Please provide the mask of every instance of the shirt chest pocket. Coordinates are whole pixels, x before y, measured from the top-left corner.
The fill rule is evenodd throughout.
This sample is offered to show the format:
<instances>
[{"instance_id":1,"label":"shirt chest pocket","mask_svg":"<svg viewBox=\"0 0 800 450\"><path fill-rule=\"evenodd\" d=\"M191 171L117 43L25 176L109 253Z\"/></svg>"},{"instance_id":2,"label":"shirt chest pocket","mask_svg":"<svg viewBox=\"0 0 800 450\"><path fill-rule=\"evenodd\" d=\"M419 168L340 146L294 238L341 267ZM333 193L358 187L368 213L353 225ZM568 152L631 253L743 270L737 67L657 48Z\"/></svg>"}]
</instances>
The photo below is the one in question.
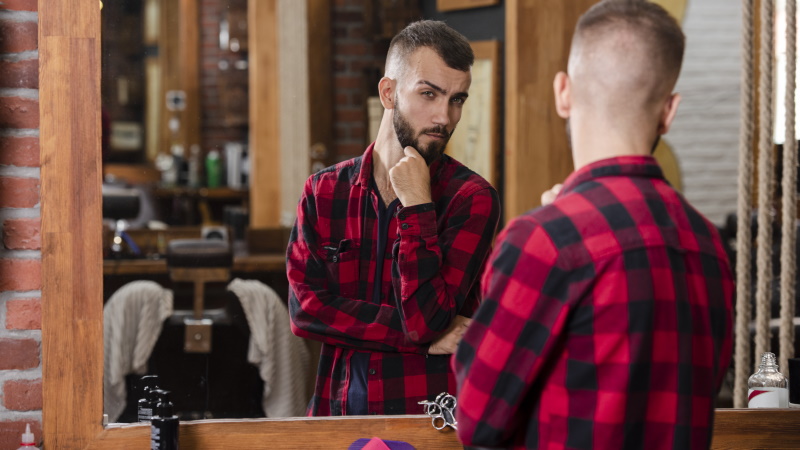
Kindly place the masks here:
<instances>
[{"instance_id":1,"label":"shirt chest pocket","mask_svg":"<svg viewBox=\"0 0 800 450\"><path fill-rule=\"evenodd\" d=\"M340 296L354 299L358 291L359 278L360 253L360 249L356 242L348 239L337 242L327 242L321 248L320 255L323 259L325 266L329 288L331 292Z\"/></svg>"}]
</instances>

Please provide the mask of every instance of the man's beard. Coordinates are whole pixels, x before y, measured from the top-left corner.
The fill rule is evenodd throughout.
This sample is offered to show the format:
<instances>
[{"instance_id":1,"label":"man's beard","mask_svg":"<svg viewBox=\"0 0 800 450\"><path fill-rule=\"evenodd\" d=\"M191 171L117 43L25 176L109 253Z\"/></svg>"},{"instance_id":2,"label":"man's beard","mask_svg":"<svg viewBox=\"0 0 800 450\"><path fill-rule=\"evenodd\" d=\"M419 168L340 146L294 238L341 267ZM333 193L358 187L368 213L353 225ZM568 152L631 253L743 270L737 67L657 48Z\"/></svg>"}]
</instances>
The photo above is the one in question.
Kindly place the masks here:
<instances>
[{"instance_id":1,"label":"man's beard","mask_svg":"<svg viewBox=\"0 0 800 450\"><path fill-rule=\"evenodd\" d=\"M443 155L447 144L453 132L448 132L445 126L439 126L422 130L420 133L416 134L410 124L405 117L400 111L399 104L395 96L395 104L393 116L393 126L399 142L402 148L409 146L415 148L424 159L429 166ZM445 136L441 141L436 141L431 143L426 147L422 147L419 142L418 136L427 133L433 133Z\"/></svg>"}]
</instances>

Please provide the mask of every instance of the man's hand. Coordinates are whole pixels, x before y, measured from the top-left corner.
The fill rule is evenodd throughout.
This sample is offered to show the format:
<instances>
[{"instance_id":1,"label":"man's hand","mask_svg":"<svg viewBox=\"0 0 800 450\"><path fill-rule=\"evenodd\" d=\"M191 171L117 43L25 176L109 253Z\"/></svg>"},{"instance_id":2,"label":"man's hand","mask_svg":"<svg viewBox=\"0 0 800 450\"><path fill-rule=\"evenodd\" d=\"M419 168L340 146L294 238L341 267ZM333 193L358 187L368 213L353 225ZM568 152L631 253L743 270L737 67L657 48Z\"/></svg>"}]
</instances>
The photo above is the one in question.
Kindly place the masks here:
<instances>
[{"instance_id":1,"label":"man's hand","mask_svg":"<svg viewBox=\"0 0 800 450\"><path fill-rule=\"evenodd\" d=\"M389 174L393 189L395 193L404 207L427 203L431 202L430 174L429 169L423 157L414 148L409 146L404 149L405 155L396 165L390 169Z\"/></svg>"},{"instance_id":2,"label":"man's hand","mask_svg":"<svg viewBox=\"0 0 800 450\"><path fill-rule=\"evenodd\" d=\"M553 202L563 187L563 185L559 183L554 185L553 187L546 191L541 195L541 205L544 206L549 204Z\"/></svg>"},{"instance_id":3,"label":"man's hand","mask_svg":"<svg viewBox=\"0 0 800 450\"><path fill-rule=\"evenodd\" d=\"M443 355L455 353L458 345L471 322L471 319L464 316L457 315L454 319L447 331L433 342L429 347L428 354L435 355Z\"/></svg>"}]
</instances>

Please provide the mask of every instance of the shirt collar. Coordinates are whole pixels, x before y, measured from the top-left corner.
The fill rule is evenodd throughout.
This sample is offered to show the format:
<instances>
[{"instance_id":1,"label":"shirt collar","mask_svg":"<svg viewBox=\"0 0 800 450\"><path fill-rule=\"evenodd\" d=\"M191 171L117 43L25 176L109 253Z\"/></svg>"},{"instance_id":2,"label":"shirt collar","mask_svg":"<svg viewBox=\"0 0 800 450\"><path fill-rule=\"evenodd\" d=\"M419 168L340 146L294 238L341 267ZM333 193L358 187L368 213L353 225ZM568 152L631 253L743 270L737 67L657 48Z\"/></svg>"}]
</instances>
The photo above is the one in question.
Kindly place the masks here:
<instances>
[{"instance_id":1,"label":"shirt collar","mask_svg":"<svg viewBox=\"0 0 800 450\"><path fill-rule=\"evenodd\" d=\"M565 180L563 188L557 197L563 196L573 191L580 185L584 183L598 178L610 176L622 176L635 177L658 178L665 180L663 173L655 158L651 156L622 156L600 160L589 164L574 172Z\"/></svg>"}]
</instances>

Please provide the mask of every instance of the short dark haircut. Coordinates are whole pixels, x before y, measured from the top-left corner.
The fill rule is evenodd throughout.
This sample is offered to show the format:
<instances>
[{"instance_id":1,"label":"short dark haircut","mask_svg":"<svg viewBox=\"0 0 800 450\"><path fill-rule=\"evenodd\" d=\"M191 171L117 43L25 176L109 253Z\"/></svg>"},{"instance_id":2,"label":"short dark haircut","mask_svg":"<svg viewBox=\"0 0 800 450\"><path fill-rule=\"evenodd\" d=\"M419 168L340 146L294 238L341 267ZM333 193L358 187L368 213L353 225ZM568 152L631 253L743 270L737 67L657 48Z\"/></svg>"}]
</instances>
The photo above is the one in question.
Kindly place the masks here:
<instances>
[{"instance_id":1,"label":"short dark haircut","mask_svg":"<svg viewBox=\"0 0 800 450\"><path fill-rule=\"evenodd\" d=\"M658 70L669 76L673 83L677 80L682 64L685 45L685 36L675 18L670 15L663 7L645 0L604 0L591 7L579 20L576 27L575 36L590 39L594 33L601 33L623 26L631 27L650 49L654 65L653 70Z\"/></svg>"},{"instance_id":2,"label":"short dark haircut","mask_svg":"<svg viewBox=\"0 0 800 450\"><path fill-rule=\"evenodd\" d=\"M450 27L443 22L431 20L421 20L408 25L392 39L387 56L386 69L386 75L392 78L397 77L396 72L403 69L403 65L409 56L420 48L425 47L433 49L444 61L448 67L465 72L469 71L474 61L474 54L467 39L461 34Z\"/></svg>"}]
</instances>

